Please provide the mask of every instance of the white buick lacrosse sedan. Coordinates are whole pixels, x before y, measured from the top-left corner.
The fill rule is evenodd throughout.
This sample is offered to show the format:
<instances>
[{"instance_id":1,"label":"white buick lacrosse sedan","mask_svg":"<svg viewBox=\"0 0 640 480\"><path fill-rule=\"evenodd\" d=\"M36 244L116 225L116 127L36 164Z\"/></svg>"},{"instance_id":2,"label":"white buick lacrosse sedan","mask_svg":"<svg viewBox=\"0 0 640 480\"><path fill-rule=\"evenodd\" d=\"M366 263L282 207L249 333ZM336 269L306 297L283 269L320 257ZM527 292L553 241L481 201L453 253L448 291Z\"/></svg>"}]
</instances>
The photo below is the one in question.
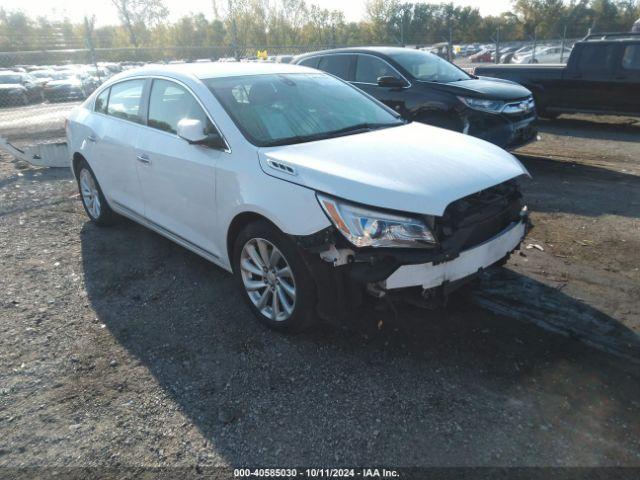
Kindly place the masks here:
<instances>
[{"instance_id":1,"label":"white buick lacrosse sedan","mask_svg":"<svg viewBox=\"0 0 640 480\"><path fill-rule=\"evenodd\" d=\"M297 330L321 320L342 319L373 297L413 295L422 302L434 303L481 270L504 261L520 243L529 224L515 178L529 173L512 155L482 140L419 123L406 124L396 112L350 85L330 75L304 67L281 64L217 63L149 66L114 76L71 113L66 126L71 164L88 217L99 226L109 225L120 215L133 219L234 274L252 311L268 326L283 330Z\"/></svg>"}]
</instances>

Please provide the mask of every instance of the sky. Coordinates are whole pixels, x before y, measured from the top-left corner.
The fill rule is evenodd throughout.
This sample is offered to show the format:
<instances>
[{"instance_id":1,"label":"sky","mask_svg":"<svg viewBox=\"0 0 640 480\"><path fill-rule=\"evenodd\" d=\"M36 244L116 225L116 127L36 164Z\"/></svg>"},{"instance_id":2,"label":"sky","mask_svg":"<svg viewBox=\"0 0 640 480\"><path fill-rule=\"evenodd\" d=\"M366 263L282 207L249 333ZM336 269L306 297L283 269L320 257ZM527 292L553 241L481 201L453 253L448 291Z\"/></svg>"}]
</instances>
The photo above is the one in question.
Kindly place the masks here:
<instances>
[{"instance_id":1,"label":"sky","mask_svg":"<svg viewBox=\"0 0 640 480\"><path fill-rule=\"evenodd\" d=\"M119 23L115 9L110 0L0 0L0 6L7 10L21 10L31 16L44 16L58 19L67 17L76 22L81 21L85 15L96 15L96 22L99 26ZM169 20L173 21L188 13L204 13L208 18L212 18L212 0L163 0L170 13ZM307 3L315 3L319 6L333 10L342 10L345 14L347 21L359 21L364 15L365 0L307 0ZM510 9L510 0L452 0L455 5L477 7L483 15L493 15L501 13ZM410 1L424 1L424 3L444 3L440 1L412 0Z\"/></svg>"}]
</instances>

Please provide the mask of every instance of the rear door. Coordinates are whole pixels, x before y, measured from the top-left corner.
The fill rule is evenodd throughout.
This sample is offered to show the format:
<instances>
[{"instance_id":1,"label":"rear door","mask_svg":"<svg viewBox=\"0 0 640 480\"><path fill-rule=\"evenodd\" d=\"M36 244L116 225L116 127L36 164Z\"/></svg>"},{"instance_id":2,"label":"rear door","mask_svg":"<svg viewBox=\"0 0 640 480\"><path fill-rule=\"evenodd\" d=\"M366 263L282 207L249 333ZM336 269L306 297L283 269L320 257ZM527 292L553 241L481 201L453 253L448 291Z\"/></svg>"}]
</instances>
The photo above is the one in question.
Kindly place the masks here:
<instances>
[{"instance_id":1,"label":"rear door","mask_svg":"<svg viewBox=\"0 0 640 480\"><path fill-rule=\"evenodd\" d=\"M140 216L144 214L144 205L136 167L134 146L138 136L143 128L140 124L144 123L142 102L147 83L147 79L130 79L115 84L97 96L95 108L95 117L91 122L92 133L86 138L88 142L93 143L90 164L109 202L121 208Z\"/></svg>"},{"instance_id":2,"label":"rear door","mask_svg":"<svg viewBox=\"0 0 640 480\"><path fill-rule=\"evenodd\" d=\"M637 115L640 114L640 96L638 92L640 88L640 41L623 45L620 60L612 82L612 90L611 100L616 111Z\"/></svg>"},{"instance_id":3,"label":"rear door","mask_svg":"<svg viewBox=\"0 0 640 480\"><path fill-rule=\"evenodd\" d=\"M317 68L347 81L352 81L355 64L355 54L331 54L320 57Z\"/></svg>"},{"instance_id":4,"label":"rear door","mask_svg":"<svg viewBox=\"0 0 640 480\"><path fill-rule=\"evenodd\" d=\"M170 234L217 257L220 253L214 243L216 223L215 182L217 164L228 156L228 152L191 144L177 136L177 125L180 120L187 118L200 120L208 131L215 132L215 127L194 95L186 86L171 80L155 78L151 86L148 106L147 125L137 137L135 156L145 201L145 217Z\"/></svg>"}]
</instances>

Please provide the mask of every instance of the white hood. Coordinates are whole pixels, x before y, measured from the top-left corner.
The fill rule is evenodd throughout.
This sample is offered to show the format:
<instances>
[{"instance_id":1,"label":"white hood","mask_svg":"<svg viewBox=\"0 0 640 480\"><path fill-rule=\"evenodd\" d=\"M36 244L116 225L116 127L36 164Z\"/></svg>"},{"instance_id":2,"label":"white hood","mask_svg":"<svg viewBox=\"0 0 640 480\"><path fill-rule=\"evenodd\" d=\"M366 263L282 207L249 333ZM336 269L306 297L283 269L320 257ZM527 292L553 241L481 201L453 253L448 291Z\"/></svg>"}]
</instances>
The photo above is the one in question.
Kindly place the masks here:
<instances>
[{"instance_id":1,"label":"white hood","mask_svg":"<svg viewBox=\"0 0 640 480\"><path fill-rule=\"evenodd\" d=\"M407 125L313 142L259 149L261 168L270 175L348 200L372 206L409 212L441 216L448 204L458 199L516 177L528 173L524 166L511 154L494 145L470 136L415 122ZM295 175L273 168L273 162L278 162L294 169Z\"/></svg>"}]
</instances>

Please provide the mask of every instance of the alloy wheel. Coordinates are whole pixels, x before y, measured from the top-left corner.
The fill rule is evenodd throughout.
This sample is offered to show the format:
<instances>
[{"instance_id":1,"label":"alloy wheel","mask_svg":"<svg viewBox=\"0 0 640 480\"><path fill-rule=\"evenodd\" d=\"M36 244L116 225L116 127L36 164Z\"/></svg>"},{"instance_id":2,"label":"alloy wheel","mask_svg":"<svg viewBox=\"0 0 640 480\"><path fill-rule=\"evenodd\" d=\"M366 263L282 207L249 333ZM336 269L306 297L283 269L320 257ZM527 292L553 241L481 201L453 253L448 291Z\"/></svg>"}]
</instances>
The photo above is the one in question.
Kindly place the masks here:
<instances>
[{"instance_id":1,"label":"alloy wheel","mask_svg":"<svg viewBox=\"0 0 640 480\"><path fill-rule=\"evenodd\" d=\"M277 322L284 321L290 318L294 311L296 299L296 283L290 266L283 254L276 246L267 240L260 238L253 238L246 242L240 256L240 267L242 280L247 293L254 306L266 317Z\"/></svg>"},{"instance_id":2,"label":"alloy wheel","mask_svg":"<svg viewBox=\"0 0 640 480\"><path fill-rule=\"evenodd\" d=\"M100 218L101 208L99 193L98 189L92 174L85 168L83 168L80 173L80 189L83 202L89 214L94 219Z\"/></svg>"}]
</instances>

